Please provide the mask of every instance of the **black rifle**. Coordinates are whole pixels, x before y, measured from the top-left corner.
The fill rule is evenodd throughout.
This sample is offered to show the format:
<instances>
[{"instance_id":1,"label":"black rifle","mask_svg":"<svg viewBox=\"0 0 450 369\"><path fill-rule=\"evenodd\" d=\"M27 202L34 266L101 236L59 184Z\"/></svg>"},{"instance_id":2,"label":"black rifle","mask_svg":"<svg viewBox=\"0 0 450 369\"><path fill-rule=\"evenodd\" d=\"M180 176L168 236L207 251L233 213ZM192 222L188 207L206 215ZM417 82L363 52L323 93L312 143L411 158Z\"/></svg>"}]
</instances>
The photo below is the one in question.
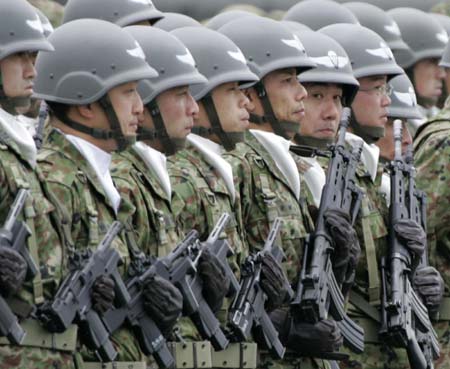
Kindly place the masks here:
<instances>
[{"instance_id":1,"label":"black rifle","mask_svg":"<svg viewBox=\"0 0 450 369\"><path fill-rule=\"evenodd\" d=\"M392 226L400 219L413 219L424 226L425 222L424 201L424 196L422 192L416 190L414 177L415 173L412 160L412 155L408 153L406 161L402 156L401 144L402 138L402 124L401 120L395 120L394 127L395 156L389 167L391 182L391 192L389 214L390 219L389 242L390 247L386 260L382 260L381 270L383 299L381 309L382 326L380 332L381 337L385 338L392 345L406 349L410 364L413 369L433 369L433 360L439 357L439 343L428 314L428 310L414 290L411 283L412 269L412 258L409 252L398 239ZM422 259L422 264L427 264L426 255Z\"/></svg>"},{"instance_id":2,"label":"black rifle","mask_svg":"<svg viewBox=\"0 0 450 369\"><path fill-rule=\"evenodd\" d=\"M46 120L48 115L48 107L44 100L43 102L42 100L40 107L38 115L38 122L35 135L33 137L37 149L40 150L43 144L44 137L45 123Z\"/></svg>"},{"instance_id":3,"label":"black rifle","mask_svg":"<svg viewBox=\"0 0 450 369\"><path fill-rule=\"evenodd\" d=\"M241 269L241 278L239 292L229 310L229 317L230 325L234 333L240 341L248 341L252 334L256 342L271 353L276 358L282 359L285 352L285 348L279 340L278 333L265 309L265 304L267 297L260 285L261 264L262 258L265 254L271 254L278 263L281 263L285 256L283 251L275 242L282 224L282 220L278 217L273 224L263 249L256 253L247 257L243 263ZM293 292L289 286L284 286L288 289L289 300L293 297Z\"/></svg>"},{"instance_id":4,"label":"black rifle","mask_svg":"<svg viewBox=\"0 0 450 369\"><path fill-rule=\"evenodd\" d=\"M324 213L330 209L339 209L348 213L350 218L354 223L360 208L362 193L355 183L355 174L362 150L362 146L357 146L350 153L345 146L345 133L349 124L350 110L345 107L341 119L338 139L335 145L331 146L331 158L328 170L326 183L323 189L315 230L305 248L305 253L303 257L303 265L300 275L295 297L291 305L295 314L296 319L313 324L328 318L329 313L337 323L343 335L345 344L351 349L359 354L364 351L364 330L349 318L345 311L345 300L340 287L333 272L331 257L333 246L329 235L324 223Z\"/></svg>"},{"instance_id":5,"label":"black rifle","mask_svg":"<svg viewBox=\"0 0 450 369\"><path fill-rule=\"evenodd\" d=\"M31 280L38 272L38 268L29 253L26 242L31 233L29 228L24 221L19 221L18 218L24 207L28 194L28 190L20 189L12 205L2 228L0 228L0 246L5 247L9 247L20 253L25 260L28 266L26 279ZM17 318L1 295L0 298L0 335L8 338L9 342L16 344L20 344L25 337L26 333L20 325Z\"/></svg>"},{"instance_id":6,"label":"black rifle","mask_svg":"<svg viewBox=\"0 0 450 369\"><path fill-rule=\"evenodd\" d=\"M189 255L189 249L198 239L198 233L192 230L178 246L167 255L156 260L149 258L134 261L133 265L130 269L132 276L127 282L126 285L131 297L128 305L107 311L102 318L105 325L110 333L115 332L126 320L130 323L138 339L142 350L145 355L152 355L160 367L166 368L170 368L175 365L175 361L171 353L168 348L166 340L155 322L145 311L143 293L143 289L146 279L156 274L158 270L166 269L170 271L161 276L170 279L172 274L176 280L187 278L187 274L195 272L195 267ZM170 269L177 264L177 275Z\"/></svg>"},{"instance_id":7,"label":"black rifle","mask_svg":"<svg viewBox=\"0 0 450 369\"><path fill-rule=\"evenodd\" d=\"M107 362L115 360L117 353L109 339L110 335L105 327L98 313L93 309L91 297L92 288L97 278L103 275L111 277L115 281L116 297L116 303L120 306L128 305L130 296L118 270L121 260L120 254L112 246L112 242L121 231L124 226L116 220L111 226L96 250L75 251L69 262L71 271L66 277L59 288L53 302L45 304L38 312L39 318L51 332L64 332L71 324L76 323L80 325L86 345L95 352L101 361Z\"/></svg>"}]
</instances>

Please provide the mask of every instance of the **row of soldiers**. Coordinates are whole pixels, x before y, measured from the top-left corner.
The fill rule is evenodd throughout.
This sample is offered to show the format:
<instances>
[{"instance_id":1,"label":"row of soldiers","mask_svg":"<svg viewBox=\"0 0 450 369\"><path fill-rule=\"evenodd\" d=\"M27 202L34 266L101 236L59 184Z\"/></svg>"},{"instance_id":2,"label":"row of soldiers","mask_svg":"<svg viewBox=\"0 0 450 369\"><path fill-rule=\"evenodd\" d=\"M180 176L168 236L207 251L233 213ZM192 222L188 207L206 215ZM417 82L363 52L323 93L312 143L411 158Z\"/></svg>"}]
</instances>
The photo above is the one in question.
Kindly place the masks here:
<instances>
[{"instance_id":1,"label":"row of soldiers","mask_svg":"<svg viewBox=\"0 0 450 369\"><path fill-rule=\"evenodd\" d=\"M194 270L202 281L202 296L221 324L228 346L206 338L197 321L185 318L187 302L178 285L156 273L147 274L140 285L144 310L170 344L177 368L330 368L396 368L417 367L404 348L396 347L382 337L383 279L379 263L388 253L391 239L399 240L410 256L410 283L432 316L442 349L436 367L448 366L450 308L444 293L448 260L448 204L445 197L448 168L448 108L424 125L424 112L431 114L441 95L445 74L439 66L450 66L450 54L444 53L448 38L443 27L425 13L407 7L386 13L368 4L353 3L343 6L328 0L302 1L288 11L283 22L240 12L222 13L208 22L208 28L182 16L166 17L148 0L70 0L65 8L64 23L46 38L39 13L24 0L0 0L0 69L1 73L0 126L1 223L7 220L11 206L22 189L28 193L20 218L27 226L26 252L12 248L13 238L4 233L0 254L0 293L26 334L15 342L10 336L0 337L0 368L154 368L162 363L145 354L139 337L126 322L107 334L115 353L113 358L97 355L80 314L62 328L54 322L55 297L80 267L80 254L88 259L117 220L124 228L111 243L122 259L118 269L124 281L139 272L142 259L165 260L193 229L204 243L224 212L231 218L221 235L233 251L226 262L206 249L199 253ZM333 275L347 299L347 315L364 329L364 352L343 347L345 333L331 314L314 321L298 318L289 301L307 263L304 250L311 250L309 239L321 223L326 230ZM261 252L259 285L264 294L264 306L286 351L277 357L256 336L244 339L233 334L227 311L233 306L232 285L249 270L241 266L264 247L273 225L281 220L278 242L284 253L283 263L270 253ZM428 227L413 219L389 218L390 180L383 164L394 159L394 123L396 119L404 120L402 142L404 154L413 141L407 127L417 130L415 142L418 186L428 193ZM322 195L328 186L329 147L335 142L344 106L351 108L350 126L345 136L347 148L362 151L354 180L362 196L357 217L335 206L323 213ZM120 304L117 275L100 273L89 288L89 303L96 316L106 316ZM40 103L40 124L29 117ZM80 304L73 292L67 306ZM37 267L31 273L28 254ZM429 254L430 264L418 262Z\"/></svg>"}]
</instances>

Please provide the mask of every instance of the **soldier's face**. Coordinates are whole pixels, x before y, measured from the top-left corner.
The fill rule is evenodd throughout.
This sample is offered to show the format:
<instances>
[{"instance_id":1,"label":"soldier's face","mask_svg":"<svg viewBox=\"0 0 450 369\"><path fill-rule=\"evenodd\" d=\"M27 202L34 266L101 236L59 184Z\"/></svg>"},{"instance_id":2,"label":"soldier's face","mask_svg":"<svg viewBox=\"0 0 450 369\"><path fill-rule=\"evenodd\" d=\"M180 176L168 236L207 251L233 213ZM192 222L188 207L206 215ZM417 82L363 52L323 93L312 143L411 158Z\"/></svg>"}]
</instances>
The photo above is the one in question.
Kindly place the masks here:
<instances>
[{"instance_id":1,"label":"soldier's face","mask_svg":"<svg viewBox=\"0 0 450 369\"><path fill-rule=\"evenodd\" d=\"M386 76L375 76L373 77L365 77L358 79L360 84L360 88L351 106L354 114L354 116L358 123L363 126L376 127L384 127L387 122L387 108L391 103L390 97L381 92L388 81Z\"/></svg>"},{"instance_id":2,"label":"soldier's face","mask_svg":"<svg viewBox=\"0 0 450 369\"><path fill-rule=\"evenodd\" d=\"M9 97L29 97L33 92L33 80L36 76L36 71L34 67L35 53L25 52L13 54L0 61L0 68L2 81L5 94Z\"/></svg>"},{"instance_id":3,"label":"soldier's face","mask_svg":"<svg viewBox=\"0 0 450 369\"><path fill-rule=\"evenodd\" d=\"M385 159L390 161L394 160L395 148L394 142L393 127L393 119L390 118L387 123L385 127L385 136L377 141L376 144L380 149L380 155ZM402 135L402 153L404 154L408 146L412 144L412 138L407 126L404 121L402 125L403 126Z\"/></svg>"},{"instance_id":4,"label":"soldier's face","mask_svg":"<svg viewBox=\"0 0 450 369\"><path fill-rule=\"evenodd\" d=\"M238 82L231 82L229 83L221 84L212 91L212 98L223 129L227 132L243 132L249 127L249 114L246 108L249 100L242 90L239 87Z\"/></svg>"},{"instance_id":5,"label":"soldier's face","mask_svg":"<svg viewBox=\"0 0 450 369\"><path fill-rule=\"evenodd\" d=\"M198 105L190 93L188 86L183 86L181 87L176 87L163 92L157 96L156 100L169 137L176 139L184 139L190 133L194 123L194 118L198 113ZM147 108L146 108L140 118L140 124L149 129L155 129L153 120Z\"/></svg>"},{"instance_id":6,"label":"soldier's face","mask_svg":"<svg viewBox=\"0 0 450 369\"><path fill-rule=\"evenodd\" d=\"M301 121L300 134L306 136L322 139L334 138L337 132L340 116L342 112L342 88L335 84L309 84L304 84L308 93L308 95L304 102L305 108L305 116Z\"/></svg>"},{"instance_id":7,"label":"soldier's face","mask_svg":"<svg viewBox=\"0 0 450 369\"><path fill-rule=\"evenodd\" d=\"M130 82L118 86L110 90L108 93L110 100L121 126L122 132L124 136L135 136L138 126L138 118L141 113L142 115L143 107L143 103L137 91L138 82Z\"/></svg>"},{"instance_id":8,"label":"soldier's face","mask_svg":"<svg viewBox=\"0 0 450 369\"><path fill-rule=\"evenodd\" d=\"M443 68L438 65L440 59L434 58L428 58L420 61L414 65L413 69L415 90L418 95L428 99L432 99L435 103L442 93L443 81L445 77L445 72Z\"/></svg>"},{"instance_id":9,"label":"soldier's face","mask_svg":"<svg viewBox=\"0 0 450 369\"><path fill-rule=\"evenodd\" d=\"M295 67L286 69L278 70L270 73L263 78L263 82L276 117L279 120L285 120L298 123L300 126L300 122L305 116L304 100L307 96L307 91L298 81ZM293 131L292 137L296 134Z\"/></svg>"}]
</instances>

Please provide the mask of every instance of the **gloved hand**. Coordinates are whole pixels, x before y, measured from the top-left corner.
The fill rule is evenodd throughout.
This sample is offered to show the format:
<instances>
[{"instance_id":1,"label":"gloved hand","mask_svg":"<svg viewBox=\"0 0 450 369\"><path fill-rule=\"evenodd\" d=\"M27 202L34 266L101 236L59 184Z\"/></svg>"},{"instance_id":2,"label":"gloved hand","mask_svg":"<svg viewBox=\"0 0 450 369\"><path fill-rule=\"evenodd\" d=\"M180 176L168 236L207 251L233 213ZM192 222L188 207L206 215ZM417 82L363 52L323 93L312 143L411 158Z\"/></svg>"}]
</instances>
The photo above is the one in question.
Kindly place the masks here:
<instances>
[{"instance_id":1,"label":"gloved hand","mask_svg":"<svg viewBox=\"0 0 450 369\"><path fill-rule=\"evenodd\" d=\"M170 282L156 275L148 277L144 282L143 293L145 310L156 323L164 335L169 334L177 320L180 316L182 312L183 302L183 298L181 292Z\"/></svg>"},{"instance_id":2,"label":"gloved hand","mask_svg":"<svg viewBox=\"0 0 450 369\"><path fill-rule=\"evenodd\" d=\"M315 324L303 323L305 322L297 323L293 322L288 336L287 347L293 350L301 352L309 356L315 356L320 357L320 353L335 352L343 345L343 337L340 330L335 321L331 320L323 320Z\"/></svg>"},{"instance_id":3,"label":"gloved hand","mask_svg":"<svg viewBox=\"0 0 450 369\"><path fill-rule=\"evenodd\" d=\"M5 297L10 295L18 291L21 287L25 280L27 272L27 265L25 259L16 251L10 247L2 246L0 249L0 293Z\"/></svg>"},{"instance_id":4,"label":"gloved hand","mask_svg":"<svg viewBox=\"0 0 450 369\"><path fill-rule=\"evenodd\" d=\"M359 259L361 251L356 232L351 224L348 214L338 209L330 209L324 213L324 221L326 226L335 245L335 248L332 257L333 270L337 281L340 284L344 283L350 286L353 282L355 269Z\"/></svg>"},{"instance_id":5,"label":"gloved hand","mask_svg":"<svg viewBox=\"0 0 450 369\"><path fill-rule=\"evenodd\" d=\"M261 272L260 283L261 287L266 294L268 299L266 308L271 311L281 306L285 302L287 293L286 287L289 286L289 282L286 277L280 264L275 260L271 254L263 254L261 262Z\"/></svg>"},{"instance_id":6,"label":"gloved hand","mask_svg":"<svg viewBox=\"0 0 450 369\"><path fill-rule=\"evenodd\" d=\"M439 272L434 268L430 266L422 267L417 269L414 275L413 282L414 287L418 292L425 304L431 312L436 312L439 308L439 306L443 298L444 290L444 282Z\"/></svg>"},{"instance_id":7,"label":"gloved hand","mask_svg":"<svg viewBox=\"0 0 450 369\"><path fill-rule=\"evenodd\" d=\"M200 276L203 282L203 288L202 292L205 299L213 312L217 312L221 308L223 301L229 290L230 284L230 280L220 260L207 249L204 249L200 257L197 269Z\"/></svg>"},{"instance_id":8,"label":"gloved hand","mask_svg":"<svg viewBox=\"0 0 450 369\"><path fill-rule=\"evenodd\" d=\"M105 275L100 275L95 281L92 287L91 294L93 308L98 314L103 314L107 311L113 307L113 303L115 298L115 284L114 280L109 277Z\"/></svg>"},{"instance_id":9,"label":"gloved hand","mask_svg":"<svg viewBox=\"0 0 450 369\"><path fill-rule=\"evenodd\" d=\"M419 257L422 255L426 247L427 240L425 231L423 229L416 221L408 219L401 219L394 224L394 230L398 238L408 249L414 256Z\"/></svg>"}]
</instances>

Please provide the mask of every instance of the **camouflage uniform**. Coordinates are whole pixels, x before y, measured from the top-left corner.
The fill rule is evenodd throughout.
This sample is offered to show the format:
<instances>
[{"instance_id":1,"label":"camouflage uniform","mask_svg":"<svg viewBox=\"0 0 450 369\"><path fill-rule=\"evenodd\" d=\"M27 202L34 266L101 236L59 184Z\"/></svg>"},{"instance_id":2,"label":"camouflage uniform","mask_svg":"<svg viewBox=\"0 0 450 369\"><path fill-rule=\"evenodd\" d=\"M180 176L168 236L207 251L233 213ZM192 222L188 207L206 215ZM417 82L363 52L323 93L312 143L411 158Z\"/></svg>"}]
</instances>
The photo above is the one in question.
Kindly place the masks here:
<instances>
[{"instance_id":1,"label":"camouflage uniform","mask_svg":"<svg viewBox=\"0 0 450 369\"><path fill-rule=\"evenodd\" d=\"M122 199L132 204L136 209L133 215L133 226L137 234L137 242L141 250L148 254L153 255L158 257L167 255L182 239L182 233L177 228L172 213L171 200L162 187L153 169L146 165L146 164L133 147L123 152L114 154L113 158L111 174L115 184L121 195Z\"/></svg>"},{"instance_id":2,"label":"camouflage uniform","mask_svg":"<svg viewBox=\"0 0 450 369\"><path fill-rule=\"evenodd\" d=\"M48 193L53 193L55 204L63 218L65 242L73 245L75 250L89 247L95 249L113 221L117 219L127 225L128 220L133 209L132 205L121 199L120 208L116 218L113 207L95 172L84 157L66 137L59 131L54 129L50 134L45 144L38 156L39 163ZM111 340L118 352L117 361L138 361L142 359L138 343L128 329L122 328L112 335ZM132 247L121 240L115 239L114 245L124 260L123 271L125 271L130 262ZM83 346L82 353L84 361L97 361L96 357Z\"/></svg>"},{"instance_id":3,"label":"camouflage uniform","mask_svg":"<svg viewBox=\"0 0 450 369\"><path fill-rule=\"evenodd\" d=\"M235 215L235 210L229 193L223 179L216 169L207 162L200 151L193 144L188 143L185 149L178 152L173 156L169 157L168 166L174 193L173 202L173 208L176 220L181 229L186 233L193 229L198 231L201 239L205 240L212 231L214 226L224 212L228 213L231 217L225 231L229 243L235 254L229 261L231 266L237 277L239 277L239 267L248 252L244 240L241 226ZM229 302L225 302L223 308L217 313L222 324L226 322L227 307Z\"/></svg>"},{"instance_id":4,"label":"camouflage uniform","mask_svg":"<svg viewBox=\"0 0 450 369\"><path fill-rule=\"evenodd\" d=\"M287 260L283 263L289 279L294 285L298 278L302 259L304 242L307 235L305 224L312 224L306 208L301 209L300 203L291 189L284 176L269 153L259 141L250 132L246 132L246 141L224 156L232 165L235 178L235 185L239 198L237 207L244 226L250 251L257 251L261 249L267 237L273 221L278 217L283 218L283 227L280 232L282 246ZM309 358L299 358L287 352L284 360L273 360L267 353L261 352L261 368L307 368L328 367L322 360L313 360Z\"/></svg>"},{"instance_id":5,"label":"camouflage uniform","mask_svg":"<svg viewBox=\"0 0 450 369\"><path fill-rule=\"evenodd\" d=\"M414 141L415 155L415 161L417 172L417 187L425 191L427 196L427 228L429 259L431 265L439 271L445 283L445 291L439 314L439 320L433 325L440 338L441 350L441 355L436 364L436 368L450 368L449 360L450 354L450 304L449 295L450 277L448 272L450 268L449 254L450 250L450 211L448 207L449 191L448 175L450 170L450 112L447 100L445 108L433 120L421 127Z\"/></svg>"},{"instance_id":6,"label":"camouflage uniform","mask_svg":"<svg viewBox=\"0 0 450 369\"><path fill-rule=\"evenodd\" d=\"M40 346L37 341L31 342L30 338L40 331L50 338L50 333L43 331L34 319L29 318L29 307L34 304L42 303L44 298L51 299L61 279L62 271L62 263L64 251L57 233L51 222L51 218L54 208L44 196L39 181L38 171L30 163L23 154L20 147L0 125L0 210L0 221L2 225L18 191L23 188L31 192L24 209L25 219L33 234L27 241L29 252L38 265L41 273L32 281L26 282L21 290L15 295L9 298L13 312L19 316L20 322L24 329L28 330L28 336L22 346L10 345L5 337L0 337L0 368L46 368L51 366L64 369L74 368L73 351L65 350L52 350L51 347ZM15 117L10 116L11 120L16 119L15 124L20 124ZM8 114L2 110L1 114Z\"/></svg>"}]
</instances>

